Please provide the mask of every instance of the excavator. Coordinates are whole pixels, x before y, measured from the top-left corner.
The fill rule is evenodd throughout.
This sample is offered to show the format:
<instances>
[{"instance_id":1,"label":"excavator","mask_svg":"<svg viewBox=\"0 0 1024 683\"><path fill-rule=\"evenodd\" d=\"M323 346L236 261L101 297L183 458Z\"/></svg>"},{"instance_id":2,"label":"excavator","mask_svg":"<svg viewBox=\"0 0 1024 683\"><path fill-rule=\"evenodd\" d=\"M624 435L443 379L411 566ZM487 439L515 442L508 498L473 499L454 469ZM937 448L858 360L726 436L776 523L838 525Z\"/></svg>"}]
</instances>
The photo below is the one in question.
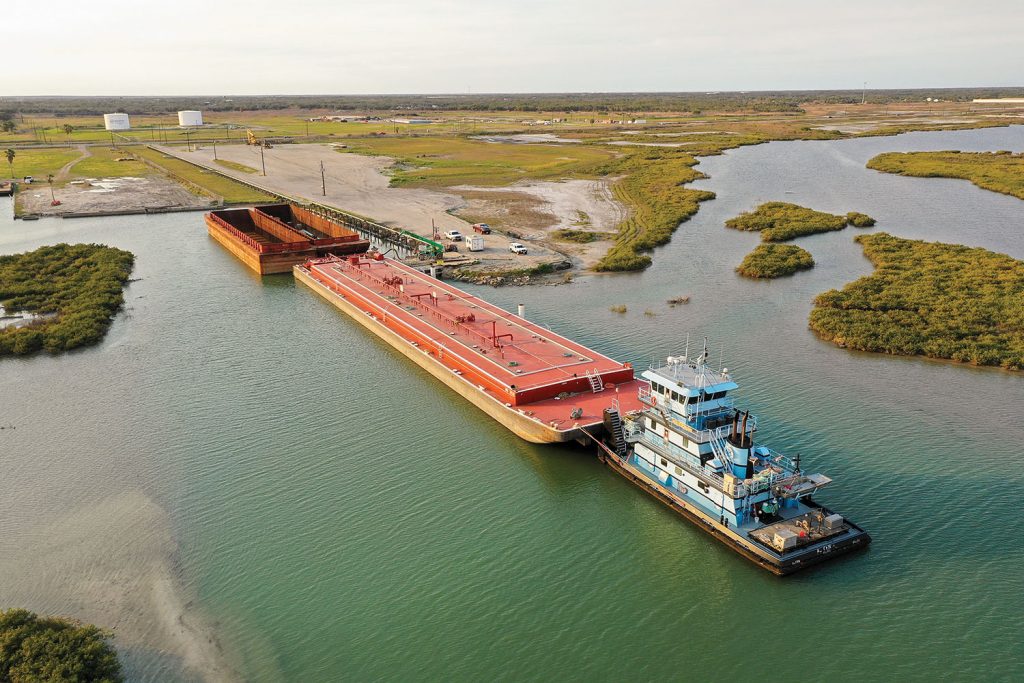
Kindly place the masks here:
<instances>
[{"instance_id":1,"label":"excavator","mask_svg":"<svg viewBox=\"0 0 1024 683\"><path fill-rule=\"evenodd\" d=\"M271 149L272 147L271 143L265 140L260 140L251 129L246 129L247 140L247 144L255 146L261 146L267 149Z\"/></svg>"}]
</instances>

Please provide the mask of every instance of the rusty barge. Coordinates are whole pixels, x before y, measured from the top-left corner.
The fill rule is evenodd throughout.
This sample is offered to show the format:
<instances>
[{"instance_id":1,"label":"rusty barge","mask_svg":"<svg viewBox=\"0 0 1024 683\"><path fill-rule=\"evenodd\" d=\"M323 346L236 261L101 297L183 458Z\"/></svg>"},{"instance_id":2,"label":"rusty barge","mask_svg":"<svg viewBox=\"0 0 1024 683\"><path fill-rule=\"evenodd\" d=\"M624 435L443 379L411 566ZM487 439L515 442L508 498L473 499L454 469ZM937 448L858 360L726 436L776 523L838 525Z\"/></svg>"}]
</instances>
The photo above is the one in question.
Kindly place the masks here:
<instances>
[{"instance_id":1,"label":"rusty barge","mask_svg":"<svg viewBox=\"0 0 1024 683\"><path fill-rule=\"evenodd\" d=\"M625 413L640 409L639 391L641 383L630 364L616 361L402 263L379 255L315 258L293 268L297 279L520 437L538 444L590 439L586 433L602 431L605 410L613 407Z\"/></svg>"},{"instance_id":2,"label":"rusty barge","mask_svg":"<svg viewBox=\"0 0 1024 683\"><path fill-rule=\"evenodd\" d=\"M206 223L211 236L247 266L260 275L290 272L294 266L313 258L329 255L346 255L366 252L370 243L355 231L295 204L277 204L250 208L217 210L206 214Z\"/></svg>"}]
</instances>

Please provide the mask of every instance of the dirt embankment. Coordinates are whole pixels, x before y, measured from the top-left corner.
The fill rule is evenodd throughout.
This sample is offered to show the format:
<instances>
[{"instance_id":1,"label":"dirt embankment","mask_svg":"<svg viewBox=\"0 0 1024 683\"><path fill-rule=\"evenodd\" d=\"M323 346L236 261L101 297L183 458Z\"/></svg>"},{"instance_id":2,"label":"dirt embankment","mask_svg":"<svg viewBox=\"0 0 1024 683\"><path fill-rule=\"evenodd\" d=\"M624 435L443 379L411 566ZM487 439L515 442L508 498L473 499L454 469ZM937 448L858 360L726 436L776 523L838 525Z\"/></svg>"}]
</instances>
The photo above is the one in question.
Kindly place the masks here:
<instances>
[{"instance_id":1,"label":"dirt embankment","mask_svg":"<svg viewBox=\"0 0 1024 683\"><path fill-rule=\"evenodd\" d=\"M611 189L616 177L597 180L529 181L502 188L487 188L460 186L450 188L465 197L466 203L458 213L474 220L486 222L522 239L547 244L561 252L569 254L577 267L590 268L602 257L611 245L618 225L628 217L629 209L614 198ZM560 239L556 234L560 229L591 233L598 237L595 241L582 243Z\"/></svg>"},{"instance_id":2,"label":"dirt embankment","mask_svg":"<svg viewBox=\"0 0 1024 683\"><path fill-rule=\"evenodd\" d=\"M71 181L65 185L53 188L53 198L48 185L36 183L21 186L17 196L18 215L59 216L74 215L136 213L152 210L183 209L192 208L198 209L212 206L216 201L192 193L179 183L161 176L96 178ZM59 201L59 205L51 205L54 197Z\"/></svg>"}]
</instances>

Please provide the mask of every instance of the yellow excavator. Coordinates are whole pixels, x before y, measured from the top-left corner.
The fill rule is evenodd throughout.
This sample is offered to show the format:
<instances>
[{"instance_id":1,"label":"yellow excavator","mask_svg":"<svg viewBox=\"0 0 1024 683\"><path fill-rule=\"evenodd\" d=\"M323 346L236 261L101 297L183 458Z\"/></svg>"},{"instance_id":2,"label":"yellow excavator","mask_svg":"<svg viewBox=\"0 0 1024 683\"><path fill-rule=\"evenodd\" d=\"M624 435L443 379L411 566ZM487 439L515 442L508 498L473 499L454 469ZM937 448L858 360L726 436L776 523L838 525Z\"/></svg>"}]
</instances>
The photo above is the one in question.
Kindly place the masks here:
<instances>
[{"instance_id":1,"label":"yellow excavator","mask_svg":"<svg viewBox=\"0 0 1024 683\"><path fill-rule=\"evenodd\" d=\"M246 132L248 145L261 146L267 149L271 149L272 145L268 141L264 140L260 140L251 129L247 129Z\"/></svg>"}]
</instances>

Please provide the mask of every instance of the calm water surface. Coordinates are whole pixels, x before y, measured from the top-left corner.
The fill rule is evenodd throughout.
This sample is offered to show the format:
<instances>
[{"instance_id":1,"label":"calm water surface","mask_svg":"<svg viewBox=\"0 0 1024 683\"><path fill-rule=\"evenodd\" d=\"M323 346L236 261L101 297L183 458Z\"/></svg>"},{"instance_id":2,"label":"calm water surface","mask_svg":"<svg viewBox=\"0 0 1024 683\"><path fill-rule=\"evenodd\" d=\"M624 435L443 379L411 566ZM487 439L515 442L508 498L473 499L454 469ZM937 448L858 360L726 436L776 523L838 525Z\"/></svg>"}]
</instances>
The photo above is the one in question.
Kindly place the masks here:
<instances>
[{"instance_id":1,"label":"calm water surface","mask_svg":"<svg viewBox=\"0 0 1024 683\"><path fill-rule=\"evenodd\" d=\"M759 236L723 229L724 220L767 200L791 201L832 212L863 211L895 235L967 243L1024 258L1023 202L952 180L903 178L865 170L864 161L880 151L921 149L1022 150L1024 129L1018 127L834 142L771 143L702 160L703 186L717 193L640 275L583 278L569 286L478 291L504 306L526 303L528 316L636 365L682 351L685 335L706 336L741 383L743 400L760 416L763 440L837 479L819 498L869 528L875 540L869 551L784 580L755 569L616 476L581 449L531 446L519 440L287 277L255 278L206 236L200 214L17 223L0 218L0 252L11 253L58 241L97 241L132 250L139 256L125 311L102 344L77 354L0 362L0 572L0 603L116 621L133 680L190 679L215 659L247 680L744 680L767 671L812 671L811 680L1018 679L1024 660L1018 637L1024 622L1024 544L1012 519L1024 478L1024 376L934 362L854 353L817 341L805 326L812 296L870 272L851 229L797 240L819 263L813 271L770 283L744 280L732 271ZM177 608L217 634L214 649L181 663L189 639L165 618ZM670 309L664 300L683 293L693 303Z\"/></svg>"}]
</instances>

